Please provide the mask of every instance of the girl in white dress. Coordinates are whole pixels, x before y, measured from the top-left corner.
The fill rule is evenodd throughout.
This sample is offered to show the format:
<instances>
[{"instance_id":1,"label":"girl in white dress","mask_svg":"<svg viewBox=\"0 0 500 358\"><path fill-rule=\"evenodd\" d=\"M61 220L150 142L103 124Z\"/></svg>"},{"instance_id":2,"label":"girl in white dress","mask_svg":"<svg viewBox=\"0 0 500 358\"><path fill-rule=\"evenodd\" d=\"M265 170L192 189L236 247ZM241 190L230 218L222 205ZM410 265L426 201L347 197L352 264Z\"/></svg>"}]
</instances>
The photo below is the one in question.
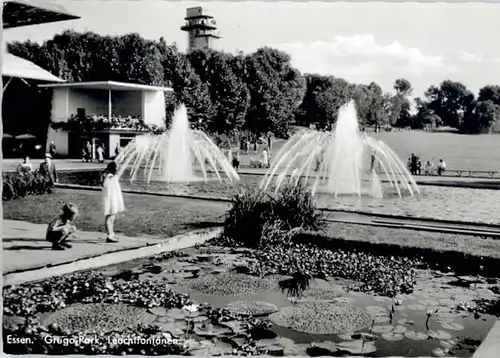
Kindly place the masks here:
<instances>
[{"instance_id":1,"label":"girl in white dress","mask_svg":"<svg viewBox=\"0 0 500 358\"><path fill-rule=\"evenodd\" d=\"M105 170L103 178L103 211L105 218L105 223L107 234L106 242L117 242L114 231L114 222L117 214L124 211L124 202L118 176L116 175L117 171L117 164L114 162L110 162Z\"/></svg>"}]
</instances>

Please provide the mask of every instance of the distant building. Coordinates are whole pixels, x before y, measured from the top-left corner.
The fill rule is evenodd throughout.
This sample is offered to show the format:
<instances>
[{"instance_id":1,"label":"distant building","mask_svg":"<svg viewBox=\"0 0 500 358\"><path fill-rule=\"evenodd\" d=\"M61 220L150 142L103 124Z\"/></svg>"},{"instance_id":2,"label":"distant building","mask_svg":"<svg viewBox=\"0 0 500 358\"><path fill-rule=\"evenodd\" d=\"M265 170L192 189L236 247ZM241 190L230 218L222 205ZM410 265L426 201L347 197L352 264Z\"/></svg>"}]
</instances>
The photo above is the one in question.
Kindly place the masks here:
<instances>
[{"instance_id":1,"label":"distant building","mask_svg":"<svg viewBox=\"0 0 500 358\"><path fill-rule=\"evenodd\" d=\"M215 41L221 37L218 34L216 23L215 19L211 16L204 13L202 7L187 8L185 20L186 24L180 30L188 32L188 51L203 48L213 48Z\"/></svg>"},{"instance_id":2,"label":"distant building","mask_svg":"<svg viewBox=\"0 0 500 358\"><path fill-rule=\"evenodd\" d=\"M111 81L96 82L64 83L39 85L40 88L52 88L51 123L48 132L48 142L54 141L58 149L58 154L63 157L80 158L83 146L89 141L95 156L95 151L99 145L103 145L106 150L105 157L113 158L117 146L124 147L137 136L145 134L151 131L152 127L165 127L165 100L164 93L173 90L169 88Z\"/></svg>"}]
</instances>

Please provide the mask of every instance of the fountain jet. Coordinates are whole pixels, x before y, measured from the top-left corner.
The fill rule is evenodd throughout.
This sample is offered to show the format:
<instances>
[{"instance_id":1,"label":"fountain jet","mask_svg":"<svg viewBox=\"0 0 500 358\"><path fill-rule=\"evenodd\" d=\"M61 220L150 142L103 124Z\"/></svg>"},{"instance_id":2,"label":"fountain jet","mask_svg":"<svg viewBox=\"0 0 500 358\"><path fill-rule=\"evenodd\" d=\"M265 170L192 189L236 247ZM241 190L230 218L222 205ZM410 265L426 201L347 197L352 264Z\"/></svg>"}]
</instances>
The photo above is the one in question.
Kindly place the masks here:
<instances>
[{"instance_id":1,"label":"fountain jet","mask_svg":"<svg viewBox=\"0 0 500 358\"><path fill-rule=\"evenodd\" d=\"M239 180L239 176L227 158L206 133L200 130L191 130L186 108L183 104L174 114L171 129L159 135L150 134L138 136L124 148L115 160L120 168L119 176L128 172L131 181L137 179L146 180L149 184L152 180L168 182L189 182L202 180L206 181L215 179L220 181L227 180ZM199 168L202 177L195 175L195 168Z\"/></svg>"},{"instance_id":2,"label":"fountain jet","mask_svg":"<svg viewBox=\"0 0 500 358\"><path fill-rule=\"evenodd\" d=\"M302 178L312 184L313 193L319 191L337 196L346 195L366 195L378 198L383 197L383 190L380 178L382 174L400 197L405 194L412 196L421 194L418 187L405 165L398 157L395 152L384 143L359 131L359 127L356 109L353 101L340 109L337 121L334 130L330 132L321 132L314 130L304 130L293 136L277 155L272 165L261 184L261 188L265 190L275 181L277 191L288 176L296 186Z\"/></svg>"}]
</instances>

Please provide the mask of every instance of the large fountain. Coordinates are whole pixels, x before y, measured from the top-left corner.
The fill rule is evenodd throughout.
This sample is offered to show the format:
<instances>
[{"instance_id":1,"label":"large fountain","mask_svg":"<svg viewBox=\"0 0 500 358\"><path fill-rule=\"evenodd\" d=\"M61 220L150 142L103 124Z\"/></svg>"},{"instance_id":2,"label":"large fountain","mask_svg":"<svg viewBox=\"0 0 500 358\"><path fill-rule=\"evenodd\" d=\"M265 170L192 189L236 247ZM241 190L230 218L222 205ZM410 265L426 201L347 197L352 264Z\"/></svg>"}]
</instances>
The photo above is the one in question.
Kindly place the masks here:
<instances>
[{"instance_id":1,"label":"large fountain","mask_svg":"<svg viewBox=\"0 0 500 358\"><path fill-rule=\"evenodd\" d=\"M159 135L142 135L137 137L123 149L116 159L120 169L119 175L127 174L131 181L138 179L147 181L182 182L190 182L202 180L206 181L211 180L239 180L239 176L227 158L207 134L200 130L194 130L190 128L186 107L182 105L174 114L171 127L169 130ZM197 169L201 174L196 174Z\"/></svg>"},{"instance_id":2,"label":"large fountain","mask_svg":"<svg viewBox=\"0 0 500 358\"><path fill-rule=\"evenodd\" d=\"M294 135L280 151L261 184L261 188L267 189L275 179L277 190L289 176L293 182L298 183L302 178L312 183L312 190L332 194L336 197L344 195L368 196L378 198L384 197L384 190L381 179L385 179L396 194L400 196L406 195L413 196L420 193L417 185L405 165L391 149L384 143L360 131L354 101L340 109L335 128L332 132L322 132L314 130L305 130Z\"/></svg>"}]
</instances>

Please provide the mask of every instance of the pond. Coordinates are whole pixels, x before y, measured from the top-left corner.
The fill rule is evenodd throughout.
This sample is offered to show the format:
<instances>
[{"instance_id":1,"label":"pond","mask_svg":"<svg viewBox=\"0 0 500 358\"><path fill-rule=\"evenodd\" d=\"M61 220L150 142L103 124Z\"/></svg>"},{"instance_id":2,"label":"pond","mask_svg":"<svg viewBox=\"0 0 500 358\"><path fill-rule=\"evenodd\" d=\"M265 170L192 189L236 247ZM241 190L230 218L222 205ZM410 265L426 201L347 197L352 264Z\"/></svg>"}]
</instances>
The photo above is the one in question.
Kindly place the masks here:
<instances>
[{"instance_id":1,"label":"pond","mask_svg":"<svg viewBox=\"0 0 500 358\"><path fill-rule=\"evenodd\" d=\"M75 325L81 331L104 325L108 329L141 323L159 326L159 331L176 339L189 342L190 355L208 355L227 354L245 351L252 354L263 353L275 355L335 355L404 356L408 357L429 356L470 357L484 338L497 318L486 314L475 314L459 309L478 298L498 299L498 281L476 277L461 277L423 269L416 270L414 292L388 297L357 290L357 282L333 277L315 278L297 286L294 277L278 274L259 277L243 273L242 268L250 266L255 259L250 250L213 246L202 246L94 270L92 275L101 275L109 280L99 292L106 291L107 298L86 297L82 302L74 302L55 312L37 313L38 319L44 324ZM162 286L182 295L175 298L178 307L163 307L157 303L163 299ZM180 309L188 294L195 309ZM145 294L141 289L145 287L160 287L159 291ZM98 285L93 280L83 282L83 287ZM121 293L109 295L112 290L119 291L118 287L128 287ZM120 307L116 318L109 307ZM12 292L4 289L4 297L12 297ZM150 309L137 309L138 302ZM101 302L108 302L104 309Z\"/></svg>"}]
</instances>

